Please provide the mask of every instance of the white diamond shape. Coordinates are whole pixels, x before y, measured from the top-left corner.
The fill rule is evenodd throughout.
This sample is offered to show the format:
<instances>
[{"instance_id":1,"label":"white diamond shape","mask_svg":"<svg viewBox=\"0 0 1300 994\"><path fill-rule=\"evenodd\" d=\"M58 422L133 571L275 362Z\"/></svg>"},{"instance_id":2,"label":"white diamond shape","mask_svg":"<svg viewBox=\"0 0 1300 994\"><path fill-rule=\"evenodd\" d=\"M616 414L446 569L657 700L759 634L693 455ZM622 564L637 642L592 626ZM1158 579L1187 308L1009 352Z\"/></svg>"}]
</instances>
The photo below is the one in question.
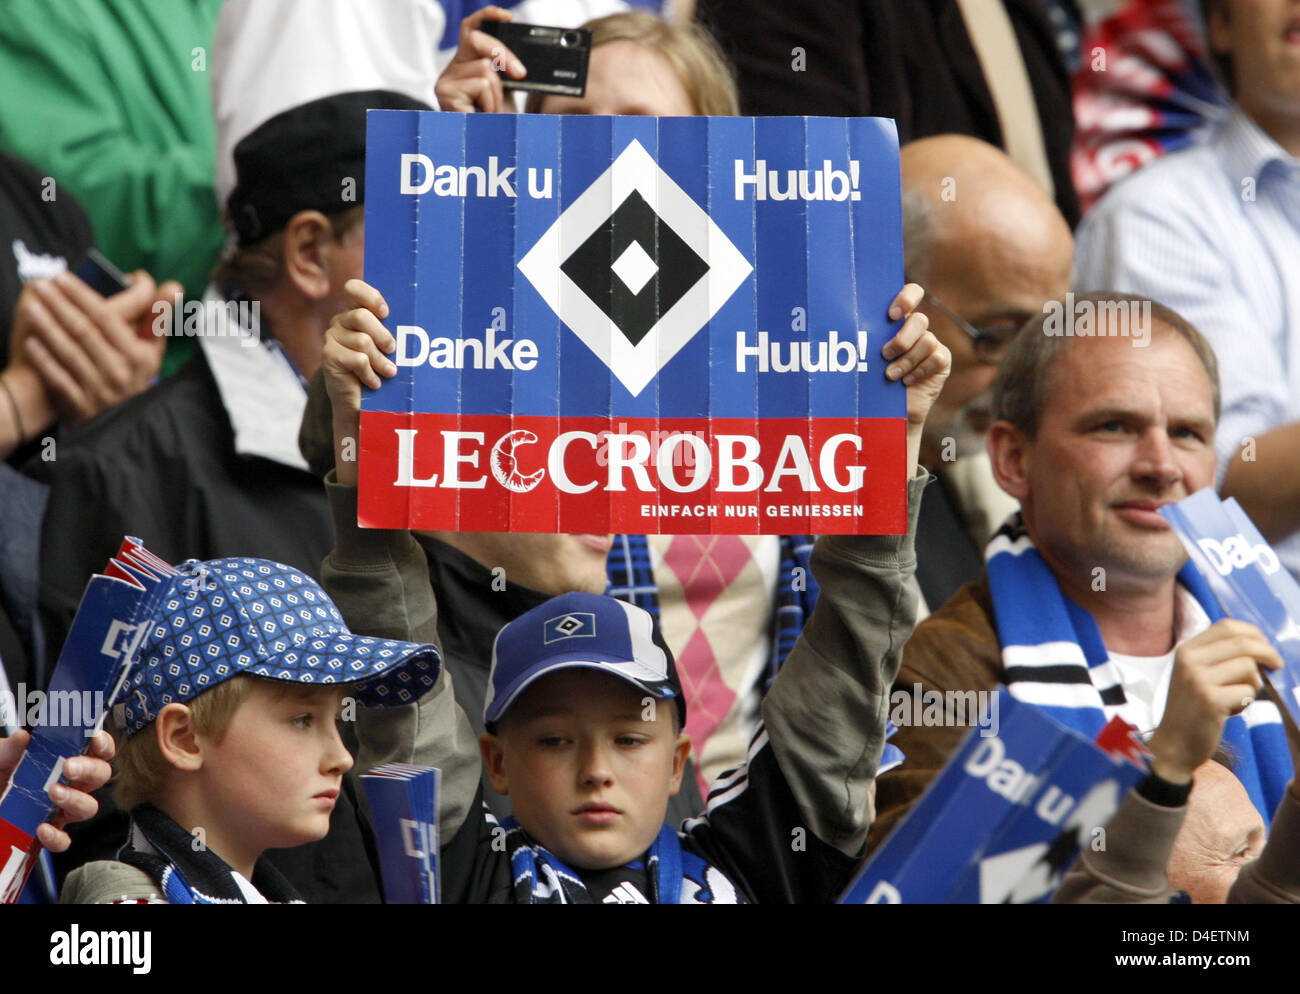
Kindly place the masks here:
<instances>
[{"instance_id":1,"label":"white diamond shape","mask_svg":"<svg viewBox=\"0 0 1300 994\"><path fill-rule=\"evenodd\" d=\"M613 272L633 294L638 294L645 285L655 274L660 267L645 251L637 241L633 241L611 266Z\"/></svg>"},{"instance_id":2,"label":"white diamond shape","mask_svg":"<svg viewBox=\"0 0 1300 994\"><path fill-rule=\"evenodd\" d=\"M602 174L558 218L517 264L519 269L559 318L599 357L633 396L637 396L670 360L712 319L753 270L752 265L692 198L661 169L639 141L633 140ZM654 325L635 347L617 328L607 315L559 268L633 191L639 192L647 203L710 268L701 279Z\"/></svg>"}]
</instances>

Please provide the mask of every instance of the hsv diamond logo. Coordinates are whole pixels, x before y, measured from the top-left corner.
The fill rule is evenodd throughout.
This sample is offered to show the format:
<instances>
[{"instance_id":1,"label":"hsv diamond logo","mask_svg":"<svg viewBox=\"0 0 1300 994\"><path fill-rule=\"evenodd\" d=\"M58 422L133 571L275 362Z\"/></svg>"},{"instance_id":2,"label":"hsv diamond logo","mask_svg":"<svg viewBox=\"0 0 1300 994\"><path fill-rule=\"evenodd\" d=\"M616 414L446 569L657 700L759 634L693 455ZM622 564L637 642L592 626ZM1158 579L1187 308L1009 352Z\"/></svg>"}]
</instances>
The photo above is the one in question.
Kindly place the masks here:
<instances>
[{"instance_id":1,"label":"hsv diamond logo","mask_svg":"<svg viewBox=\"0 0 1300 994\"><path fill-rule=\"evenodd\" d=\"M565 615L557 618L549 619L544 626L544 643L548 644L565 639L577 637L596 637L595 618L593 614L586 612L579 612Z\"/></svg>"},{"instance_id":2,"label":"hsv diamond logo","mask_svg":"<svg viewBox=\"0 0 1300 994\"><path fill-rule=\"evenodd\" d=\"M554 312L609 368L634 396L640 393L692 337L704 327L754 268L696 202L656 162L635 139L576 201L566 209L520 262L518 267Z\"/></svg>"},{"instance_id":3,"label":"hsv diamond logo","mask_svg":"<svg viewBox=\"0 0 1300 994\"><path fill-rule=\"evenodd\" d=\"M609 532L900 533L906 530L906 390L885 378L881 349L898 328L887 312L903 281L897 135L892 121L867 118L673 118L472 114L375 111L368 116L365 277L386 299L398 374L363 396L359 453L359 522L365 527L568 533L601 536Z\"/></svg>"}]
</instances>

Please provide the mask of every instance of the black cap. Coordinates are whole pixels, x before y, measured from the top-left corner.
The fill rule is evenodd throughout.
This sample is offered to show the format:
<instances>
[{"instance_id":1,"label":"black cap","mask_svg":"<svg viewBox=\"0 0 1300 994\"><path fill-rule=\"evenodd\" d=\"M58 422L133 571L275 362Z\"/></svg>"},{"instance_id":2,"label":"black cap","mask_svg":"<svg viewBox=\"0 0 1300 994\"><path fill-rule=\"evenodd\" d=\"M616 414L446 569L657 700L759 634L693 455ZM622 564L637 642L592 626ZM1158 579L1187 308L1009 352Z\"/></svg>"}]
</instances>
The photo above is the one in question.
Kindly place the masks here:
<instances>
[{"instance_id":1,"label":"black cap","mask_svg":"<svg viewBox=\"0 0 1300 994\"><path fill-rule=\"evenodd\" d=\"M393 91L373 90L336 94L296 106L267 120L237 144L233 154L238 182L226 205L242 246L253 243L282 229L297 212L313 209L332 214L349 205L364 203L366 113L367 109L432 110L426 103ZM355 181L355 202L342 200L346 178Z\"/></svg>"}]
</instances>

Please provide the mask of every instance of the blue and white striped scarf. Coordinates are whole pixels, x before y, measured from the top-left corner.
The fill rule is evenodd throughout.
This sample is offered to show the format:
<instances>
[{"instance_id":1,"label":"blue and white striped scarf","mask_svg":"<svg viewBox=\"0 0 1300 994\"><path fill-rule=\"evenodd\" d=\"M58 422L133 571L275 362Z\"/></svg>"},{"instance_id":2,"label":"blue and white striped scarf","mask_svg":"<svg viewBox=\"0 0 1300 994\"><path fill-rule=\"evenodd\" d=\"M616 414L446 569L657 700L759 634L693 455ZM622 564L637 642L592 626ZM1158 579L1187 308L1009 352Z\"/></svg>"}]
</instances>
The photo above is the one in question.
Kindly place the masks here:
<instances>
[{"instance_id":1,"label":"blue and white striped scarf","mask_svg":"<svg viewBox=\"0 0 1300 994\"><path fill-rule=\"evenodd\" d=\"M1117 669L1111 661L1094 618L1062 593L1048 565L1037 551L1017 513L996 532L986 547L985 558L1006 683L1014 697L1043 708L1056 719L1092 739L1127 701ZM1260 700L1226 722L1223 739L1234 755L1234 772L1266 821L1270 820L1293 772L1280 715L1274 702ZM1212 593L1192 564L1186 563L1177 577L1212 622L1225 617Z\"/></svg>"},{"instance_id":2,"label":"blue and white striped scarf","mask_svg":"<svg viewBox=\"0 0 1300 994\"><path fill-rule=\"evenodd\" d=\"M215 853L196 843L192 835L161 811L149 804L141 804L132 810L130 835L127 842L117 854L117 860L140 869L149 875L160 888L168 904L243 904L249 902L234 876L234 871ZM251 883L270 903L303 903L288 881L265 859L258 859Z\"/></svg>"},{"instance_id":3,"label":"blue and white striped scarf","mask_svg":"<svg viewBox=\"0 0 1300 994\"><path fill-rule=\"evenodd\" d=\"M654 904L679 904L745 903L736 889L719 870L694 853L683 849L679 835L671 826L664 825L651 846L645 861L645 870L650 879ZM503 822L510 861L515 904L579 904L594 903L581 876L548 850L531 840L513 816Z\"/></svg>"}]
</instances>

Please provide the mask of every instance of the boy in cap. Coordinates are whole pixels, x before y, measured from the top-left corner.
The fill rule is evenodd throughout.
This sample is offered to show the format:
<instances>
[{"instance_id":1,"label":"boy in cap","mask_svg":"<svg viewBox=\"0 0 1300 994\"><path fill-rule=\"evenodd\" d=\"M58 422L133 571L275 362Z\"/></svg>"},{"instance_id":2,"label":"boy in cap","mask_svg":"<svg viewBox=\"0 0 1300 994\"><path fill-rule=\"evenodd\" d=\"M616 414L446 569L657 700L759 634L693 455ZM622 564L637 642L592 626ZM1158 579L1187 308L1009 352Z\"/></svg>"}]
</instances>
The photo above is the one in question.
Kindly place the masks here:
<instances>
[{"instance_id":1,"label":"boy in cap","mask_svg":"<svg viewBox=\"0 0 1300 994\"><path fill-rule=\"evenodd\" d=\"M436 647L353 635L316 582L293 568L262 559L232 558L185 564L173 580L160 617L145 642L124 697L124 740L118 758L117 804L132 814L130 837L115 861L97 861L72 871L63 890L64 903L257 903L298 901L292 886L261 856L266 849L291 847L324 838L351 757L335 726L348 693L371 708L412 703L435 684L441 664Z\"/></svg>"},{"instance_id":2,"label":"boy in cap","mask_svg":"<svg viewBox=\"0 0 1300 994\"><path fill-rule=\"evenodd\" d=\"M410 109L427 106L398 92L371 89L373 80L351 88L349 72L341 72L336 87L295 98L296 86L260 95L257 114L251 107L218 136L236 180L223 199L232 220L232 244L203 300L178 301L154 316L156 331L168 331L168 312L175 318L174 333L196 338L193 356L172 376L75 433L44 468L51 488L41 533L40 609L48 646L58 647L66 636L88 577L116 552L123 533L139 536L151 551L169 561L251 555L288 564L313 575L330 547L329 513L318 480L298 453L297 435L307 397L303 382L319 366L322 335L343 301L342 284L362 272L365 122L367 108ZM377 902L381 897L350 794L344 792L329 837L310 846L276 851L269 857L309 901ZM112 858L127 821L111 804L104 804L99 817L71 832L76 845L55 863L60 878L83 861Z\"/></svg>"},{"instance_id":3,"label":"boy in cap","mask_svg":"<svg viewBox=\"0 0 1300 994\"><path fill-rule=\"evenodd\" d=\"M903 536L834 536L821 539L812 560L823 590L819 604L763 704L763 719L743 764L715 781L705 813L675 829L662 825L668 799L678 788L690 740L681 732L685 712L670 653L653 639L650 616L636 607L594 595L568 594L545 603L504 626L496 640L484 719L489 728L477 745L445 679L416 705L382 714L359 710L360 767L396 760L438 766L442 772L439 812L443 899L448 902L621 903L815 902L833 900L849 881L871 825L873 780L884 745L889 690L915 619L916 597L906 582L915 568L913 541L920 494L929 476L916 471L924 419L949 370L950 355L915 314L883 348L890 379L906 381L909 532ZM346 615L376 634L427 639L436 629L437 613L422 550L408 532L356 528L356 463L343 459L345 440L358 437L361 384L373 387L396 370L386 357L396 343L381 323L388 309L377 291L358 280L345 285L357 308L336 317L327 335L323 366L334 412L336 471L326 479L335 522L335 548L323 565L322 579ZM477 800L481 763L497 789L510 796L515 816L501 826L482 814ZM892 319L912 314L924 291L909 283L891 305Z\"/></svg>"}]
</instances>

